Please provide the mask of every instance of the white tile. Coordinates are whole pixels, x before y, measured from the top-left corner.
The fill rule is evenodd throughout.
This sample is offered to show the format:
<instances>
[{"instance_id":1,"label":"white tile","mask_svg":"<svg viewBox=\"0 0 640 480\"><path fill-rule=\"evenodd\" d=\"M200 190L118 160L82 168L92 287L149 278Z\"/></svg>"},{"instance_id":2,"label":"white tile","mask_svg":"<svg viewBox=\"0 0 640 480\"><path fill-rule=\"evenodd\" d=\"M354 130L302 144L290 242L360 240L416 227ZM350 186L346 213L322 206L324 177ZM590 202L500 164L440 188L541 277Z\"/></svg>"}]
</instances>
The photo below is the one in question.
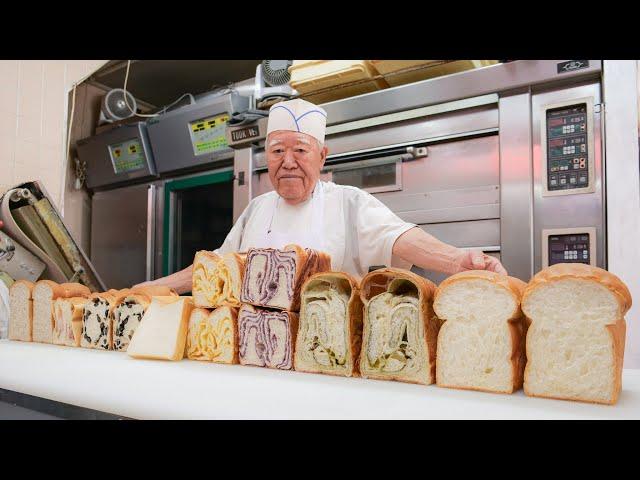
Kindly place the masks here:
<instances>
[{"instance_id":1,"label":"white tile","mask_svg":"<svg viewBox=\"0 0 640 480\"><path fill-rule=\"evenodd\" d=\"M46 104L45 102L42 118L42 142L49 145L61 145L63 142L63 132L64 122L62 105Z\"/></svg>"},{"instance_id":2,"label":"white tile","mask_svg":"<svg viewBox=\"0 0 640 480\"><path fill-rule=\"evenodd\" d=\"M62 158L63 156L62 147L52 146L41 144L38 149L38 165L44 170L48 172L54 170L60 173L62 166Z\"/></svg>"},{"instance_id":3,"label":"white tile","mask_svg":"<svg viewBox=\"0 0 640 480\"><path fill-rule=\"evenodd\" d=\"M3 135L0 131L0 176L4 175L2 172L6 172L13 169L14 162L15 148L15 136L11 135Z\"/></svg>"},{"instance_id":4,"label":"white tile","mask_svg":"<svg viewBox=\"0 0 640 480\"><path fill-rule=\"evenodd\" d=\"M18 116L40 117L41 113L43 85L43 61L20 61L18 92Z\"/></svg>"},{"instance_id":5,"label":"white tile","mask_svg":"<svg viewBox=\"0 0 640 480\"><path fill-rule=\"evenodd\" d=\"M17 107L18 77L18 60L2 60L0 63L0 113L3 112L10 113L15 115Z\"/></svg>"},{"instance_id":6,"label":"white tile","mask_svg":"<svg viewBox=\"0 0 640 480\"><path fill-rule=\"evenodd\" d=\"M17 116L12 113L0 111L0 135L5 135L15 137L17 130Z\"/></svg>"},{"instance_id":7,"label":"white tile","mask_svg":"<svg viewBox=\"0 0 640 480\"><path fill-rule=\"evenodd\" d=\"M36 143L39 143L41 138L42 119L40 114L36 115L17 116L17 138L20 140L25 140Z\"/></svg>"},{"instance_id":8,"label":"white tile","mask_svg":"<svg viewBox=\"0 0 640 480\"><path fill-rule=\"evenodd\" d=\"M27 140L17 139L15 146L15 154L14 158L16 169L24 167L39 167L39 146L38 144Z\"/></svg>"},{"instance_id":9,"label":"white tile","mask_svg":"<svg viewBox=\"0 0 640 480\"><path fill-rule=\"evenodd\" d=\"M70 89L74 83L79 82L85 75L85 60L72 60L66 62L66 76L65 85L67 89Z\"/></svg>"},{"instance_id":10,"label":"white tile","mask_svg":"<svg viewBox=\"0 0 640 480\"><path fill-rule=\"evenodd\" d=\"M85 75L89 76L98 70L105 64L109 61L107 60L89 60L85 61Z\"/></svg>"}]
</instances>

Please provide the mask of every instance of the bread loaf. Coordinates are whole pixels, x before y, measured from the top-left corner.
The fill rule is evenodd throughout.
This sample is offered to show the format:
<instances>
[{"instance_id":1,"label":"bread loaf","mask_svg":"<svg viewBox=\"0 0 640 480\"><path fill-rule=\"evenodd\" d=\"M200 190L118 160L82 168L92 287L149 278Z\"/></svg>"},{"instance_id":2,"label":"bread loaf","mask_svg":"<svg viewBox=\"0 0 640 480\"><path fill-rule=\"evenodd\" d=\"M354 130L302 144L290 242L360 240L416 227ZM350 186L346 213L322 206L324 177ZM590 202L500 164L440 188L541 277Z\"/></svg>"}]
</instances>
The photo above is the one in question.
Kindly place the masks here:
<instances>
[{"instance_id":1,"label":"bread loaf","mask_svg":"<svg viewBox=\"0 0 640 480\"><path fill-rule=\"evenodd\" d=\"M241 364L289 370L293 367L293 356L298 323L298 315L293 312L260 309L250 305L243 305L239 311L238 320L239 352L239 359Z\"/></svg>"},{"instance_id":2,"label":"bread loaf","mask_svg":"<svg viewBox=\"0 0 640 480\"><path fill-rule=\"evenodd\" d=\"M432 302L435 286L432 282L409 271L392 268L386 268L371 272L364 277L361 283L361 297L364 304L363 335L360 359L360 369L362 377L425 384L432 384L435 380L435 368L437 336L440 323L433 313Z\"/></svg>"},{"instance_id":3,"label":"bread loaf","mask_svg":"<svg viewBox=\"0 0 640 480\"><path fill-rule=\"evenodd\" d=\"M524 379L524 390L527 395L608 404L617 403L621 388L626 326L624 316L632 304L630 292L619 278L603 269L583 264L573 263L553 265L536 274L527 285L522 298L522 309L530 322L526 340L527 362Z\"/></svg>"},{"instance_id":4,"label":"bread loaf","mask_svg":"<svg viewBox=\"0 0 640 480\"><path fill-rule=\"evenodd\" d=\"M283 310L298 311L300 304L300 289L307 278L316 273L329 271L331 266L331 260L328 254L309 249L304 249L296 245L287 245L281 250L266 248L258 248L250 249L247 255L245 271L241 293L241 302L260 307L273 308Z\"/></svg>"},{"instance_id":5,"label":"bread loaf","mask_svg":"<svg viewBox=\"0 0 640 480\"><path fill-rule=\"evenodd\" d=\"M54 317L53 340L53 344L80 347L82 331L82 320L84 307L88 300L86 297L72 297L70 298L59 298L54 301Z\"/></svg>"},{"instance_id":6,"label":"bread loaf","mask_svg":"<svg viewBox=\"0 0 640 480\"><path fill-rule=\"evenodd\" d=\"M130 357L145 359L156 359L176 361L184 357L189 317L193 306L192 298L185 296L154 296L127 348L127 353Z\"/></svg>"},{"instance_id":7,"label":"bread loaf","mask_svg":"<svg viewBox=\"0 0 640 480\"><path fill-rule=\"evenodd\" d=\"M433 307L436 314L443 323L438 333L436 372L437 386L504 393L511 393L521 387L526 358L524 354L524 320L520 307L521 294L526 284L519 279L487 271L471 271L455 274L441 283L435 293Z\"/></svg>"},{"instance_id":8,"label":"bread loaf","mask_svg":"<svg viewBox=\"0 0 640 480\"><path fill-rule=\"evenodd\" d=\"M59 298L82 297L88 297L91 293L88 287L77 283L69 283L59 284L50 280L41 280L36 282L33 291L33 341L45 343L53 343L53 327L54 323L53 314L53 302Z\"/></svg>"},{"instance_id":9,"label":"bread loaf","mask_svg":"<svg viewBox=\"0 0 640 480\"><path fill-rule=\"evenodd\" d=\"M189 359L231 364L238 363L237 309L227 306L222 306L212 311L202 308L194 308L189 319L187 342L187 355Z\"/></svg>"},{"instance_id":10,"label":"bread loaf","mask_svg":"<svg viewBox=\"0 0 640 480\"><path fill-rule=\"evenodd\" d=\"M358 374L359 357L362 333L362 303L357 281L347 273L333 272L313 274L304 284L301 291L301 306L295 352L295 369L299 371L330 374L350 377Z\"/></svg>"},{"instance_id":11,"label":"bread loaf","mask_svg":"<svg viewBox=\"0 0 640 480\"><path fill-rule=\"evenodd\" d=\"M8 331L8 338L11 340L16 340L29 342L32 341L33 319L33 306L32 295L34 283L24 280L18 280L11 285L10 292L10 313Z\"/></svg>"},{"instance_id":12,"label":"bread loaf","mask_svg":"<svg viewBox=\"0 0 640 480\"><path fill-rule=\"evenodd\" d=\"M112 312L116 299L128 293L128 290L110 290L106 292L92 294L85 305L83 314L81 343L81 347L109 350L113 350L113 337Z\"/></svg>"},{"instance_id":13,"label":"bread loaf","mask_svg":"<svg viewBox=\"0 0 640 480\"><path fill-rule=\"evenodd\" d=\"M195 306L206 308L216 308L223 305L228 305L239 308L240 304L240 293L244 271L246 255L235 253L228 253L221 256L213 252L203 251L198 251L195 256L193 265L192 290Z\"/></svg>"}]
</instances>

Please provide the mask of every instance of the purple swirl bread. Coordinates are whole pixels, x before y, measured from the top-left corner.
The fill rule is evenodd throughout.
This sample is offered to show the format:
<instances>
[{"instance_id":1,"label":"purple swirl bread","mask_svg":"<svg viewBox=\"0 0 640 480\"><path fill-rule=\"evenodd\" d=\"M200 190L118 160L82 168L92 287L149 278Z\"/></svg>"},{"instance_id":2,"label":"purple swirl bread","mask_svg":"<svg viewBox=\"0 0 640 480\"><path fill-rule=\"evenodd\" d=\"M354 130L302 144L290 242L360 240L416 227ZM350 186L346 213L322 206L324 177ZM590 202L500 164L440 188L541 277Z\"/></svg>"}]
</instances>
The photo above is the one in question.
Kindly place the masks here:
<instances>
[{"instance_id":1,"label":"purple swirl bread","mask_svg":"<svg viewBox=\"0 0 640 480\"><path fill-rule=\"evenodd\" d=\"M265 310L246 304L241 307L238 317L238 324L239 360L242 365L251 365L288 370L293 368L294 348L298 326L298 316L295 312Z\"/></svg>"},{"instance_id":2,"label":"purple swirl bread","mask_svg":"<svg viewBox=\"0 0 640 480\"><path fill-rule=\"evenodd\" d=\"M298 311L300 306L300 294L301 288L307 278L316 273L328 271L331 269L331 259L328 254L310 249L304 249L296 245L287 245L281 250L266 248L258 248L250 249L247 255L245 271L241 293L241 302L261 307L265 307L291 311Z\"/></svg>"}]
</instances>

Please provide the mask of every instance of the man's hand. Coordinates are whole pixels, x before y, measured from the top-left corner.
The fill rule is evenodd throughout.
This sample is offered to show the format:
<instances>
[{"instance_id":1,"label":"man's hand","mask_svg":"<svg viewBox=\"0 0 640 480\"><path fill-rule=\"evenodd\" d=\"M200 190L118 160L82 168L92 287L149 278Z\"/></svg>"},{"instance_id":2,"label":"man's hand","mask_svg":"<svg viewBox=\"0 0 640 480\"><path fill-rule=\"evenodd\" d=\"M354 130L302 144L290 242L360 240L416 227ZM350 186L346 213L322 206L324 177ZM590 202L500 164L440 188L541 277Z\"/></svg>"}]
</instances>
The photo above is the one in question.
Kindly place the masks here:
<instances>
[{"instance_id":1,"label":"man's hand","mask_svg":"<svg viewBox=\"0 0 640 480\"><path fill-rule=\"evenodd\" d=\"M460 267L460 271L471 270L486 270L495 272L501 274L507 275L507 271L500 262L494 257L487 255L480 251L476 250L460 250L457 261Z\"/></svg>"}]
</instances>

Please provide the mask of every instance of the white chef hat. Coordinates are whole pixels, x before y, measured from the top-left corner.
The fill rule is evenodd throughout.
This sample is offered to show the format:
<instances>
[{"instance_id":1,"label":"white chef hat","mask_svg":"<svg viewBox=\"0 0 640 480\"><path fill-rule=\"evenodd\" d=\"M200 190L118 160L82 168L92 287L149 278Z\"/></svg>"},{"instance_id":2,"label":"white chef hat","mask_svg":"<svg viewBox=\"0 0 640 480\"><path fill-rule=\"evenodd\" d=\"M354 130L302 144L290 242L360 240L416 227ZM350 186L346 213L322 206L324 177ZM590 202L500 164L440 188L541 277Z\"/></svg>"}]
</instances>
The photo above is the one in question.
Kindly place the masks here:
<instances>
[{"instance_id":1,"label":"white chef hat","mask_svg":"<svg viewBox=\"0 0 640 480\"><path fill-rule=\"evenodd\" d=\"M324 141L327 115L325 110L309 102L302 99L295 99L288 101L280 102L273 105L270 109L268 121L267 135L274 131L281 130L294 131L304 133L314 137L322 144Z\"/></svg>"}]
</instances>

